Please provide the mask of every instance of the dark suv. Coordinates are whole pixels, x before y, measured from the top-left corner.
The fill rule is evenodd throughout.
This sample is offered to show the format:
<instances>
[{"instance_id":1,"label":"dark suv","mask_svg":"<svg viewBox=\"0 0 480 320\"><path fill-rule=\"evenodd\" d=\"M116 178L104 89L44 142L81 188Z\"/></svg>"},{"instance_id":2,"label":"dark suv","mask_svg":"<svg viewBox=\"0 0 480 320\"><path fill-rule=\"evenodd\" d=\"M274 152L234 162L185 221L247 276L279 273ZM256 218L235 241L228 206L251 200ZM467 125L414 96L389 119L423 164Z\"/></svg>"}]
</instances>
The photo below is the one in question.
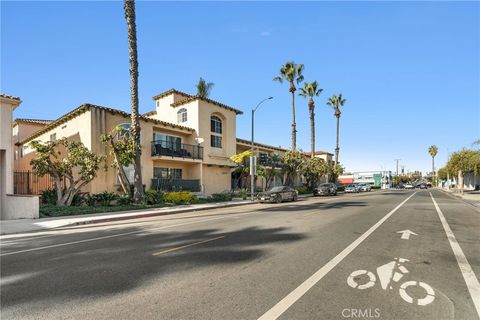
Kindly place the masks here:
<instances>
[{"instance_id":1,"label":"dark suv","mask_svg":"<svg viewBox=\"0 0 480 320\"><path fill-rule=\"evenodd\" d=\"M314 196L321 195L319 196L326 195L336 195L337 193L337 186L333 183L323 183L313 190L313 194Z\"/></svg>"}]
</instances>

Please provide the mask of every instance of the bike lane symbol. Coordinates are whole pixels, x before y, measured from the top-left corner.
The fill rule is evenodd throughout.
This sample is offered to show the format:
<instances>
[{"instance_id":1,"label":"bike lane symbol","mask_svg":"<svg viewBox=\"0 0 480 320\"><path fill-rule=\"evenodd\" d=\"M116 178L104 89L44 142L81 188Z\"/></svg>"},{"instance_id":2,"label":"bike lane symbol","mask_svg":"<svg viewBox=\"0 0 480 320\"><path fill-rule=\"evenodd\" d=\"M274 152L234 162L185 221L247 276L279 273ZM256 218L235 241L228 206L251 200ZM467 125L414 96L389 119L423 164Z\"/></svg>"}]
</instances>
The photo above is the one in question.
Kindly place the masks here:
<instances>
[{"instance_id":1,"label":"bike lane symbol","mask_svg":"<svg viewBox=\"0 0 480 320\"><path fill-rule=\"evenodd\" d=\"M432 287L424 282L414 281L407 281L400 285L399 292L400 296L404 301L421 306L425 306L433 302L435 298L435 293ZM383 290L393 289L393 283L399 282L405 274L409 273L408 269L402 264L410 260L402 258L395 258L394 260L389 262L386 264L381 266L376 269L381 286ZM374 273L366 270L356 270L351 273L347 279L347 282L350 287L361 290L367 289L373 287L376 283L377 278ZM417 286L423 289L425 293L424 297L420 299L416 299L409 295L406 288ZM358 283L360 279L365 277L369 280L362 284Z\"/></svg>"}]
</instances>

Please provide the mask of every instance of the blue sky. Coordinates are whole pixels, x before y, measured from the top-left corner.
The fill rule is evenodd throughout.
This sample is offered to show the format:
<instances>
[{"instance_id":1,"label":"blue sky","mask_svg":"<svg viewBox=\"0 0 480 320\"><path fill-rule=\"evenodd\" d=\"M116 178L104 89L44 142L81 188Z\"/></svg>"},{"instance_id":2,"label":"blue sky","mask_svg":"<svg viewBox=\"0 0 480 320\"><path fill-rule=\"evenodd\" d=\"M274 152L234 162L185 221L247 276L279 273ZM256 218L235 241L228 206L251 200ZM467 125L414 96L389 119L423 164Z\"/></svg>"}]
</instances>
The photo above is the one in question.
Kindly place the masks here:
<instances>
[{"instance_id":1,"label":"blue sky","mask_svg":"<svg viewBox=\"0 0 480 320\"><path fill-rule=\"evenodd\" d=\"M137 2L140 110L145 113L155 107L151 96L172 88L194 93L199 76L215 83L211 98L243 110L245 114L237 118L237 137L250 138L250 111L263 97L274 96L273 100L264 103L256 114L256 141L289 148L291 140L291 111L288 85L271 81L282 64L289 60L305 64L305 81L317 80L324 91L316 100L316 147L333 153L335 141L335 117L325 103L332 94L341 92L347 100L341 117L340 160L349 171L395 169L395 158L408 170L428 171L432 165L426 149L433 143L439 147L437 164L444 165L448 153L466 147L480 136L480 2L157 2ZM20 117L54 119L85 102L129 110L128 52L122 2L9 2L1 1L1 92L22 97L23 102L13 116ZM296 100L297 113L298 147L309 150L310 141L307 101L300 96Z\"/></svg>"}]
</instances>

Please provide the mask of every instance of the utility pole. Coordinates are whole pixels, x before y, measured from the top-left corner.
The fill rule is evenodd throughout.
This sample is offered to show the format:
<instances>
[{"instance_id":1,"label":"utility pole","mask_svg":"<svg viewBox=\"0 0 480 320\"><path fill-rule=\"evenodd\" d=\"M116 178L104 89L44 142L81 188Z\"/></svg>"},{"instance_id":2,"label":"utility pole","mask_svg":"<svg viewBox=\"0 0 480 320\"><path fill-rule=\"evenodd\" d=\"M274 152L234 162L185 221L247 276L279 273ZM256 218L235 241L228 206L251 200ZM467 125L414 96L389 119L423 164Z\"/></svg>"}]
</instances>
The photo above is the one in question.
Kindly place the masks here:
<instances>
[{"instance_id":1,"label":"utility pole","mask_svg":"<svg viewBox=\"0 0 480 320\"><path fill-rule=\"evenodd\" d=\"M397 184L398 184L399 177L398 166L399 160L402 160L400 159L394 159L395 162L396 160L396 170Z\"/></svg>"}]
</instances>

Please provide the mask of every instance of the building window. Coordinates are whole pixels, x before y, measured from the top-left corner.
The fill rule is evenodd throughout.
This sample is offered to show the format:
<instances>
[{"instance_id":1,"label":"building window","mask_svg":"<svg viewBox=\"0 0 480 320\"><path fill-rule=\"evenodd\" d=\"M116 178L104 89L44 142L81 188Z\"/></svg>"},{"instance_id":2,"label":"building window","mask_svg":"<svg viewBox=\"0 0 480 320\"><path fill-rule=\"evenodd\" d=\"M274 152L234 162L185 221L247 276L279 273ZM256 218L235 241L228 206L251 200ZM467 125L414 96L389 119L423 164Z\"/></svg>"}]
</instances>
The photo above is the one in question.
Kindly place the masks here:
<instances>
[{"instance_id":1,"label":"building window","mask_svg":"<svg viewBox=\"0 0 480 320\"><path fill-rule=\"evenodd\" d=\"M220 136L215 135L211 135L211 147L218 148L222 148L222 137Z\"/></svg>"},{"instance_id":2,"label":"building window","mask_svg":"<svg viewBox=\"0 0 480 320\"><path fill-rule=\"evenodd\" d=\"M50 135L50 142L52 142L56 140L56 133L54 133Z\"/></svg>"},{"instance_id":3,"label":"building window","mask_svg":"<svg viewBox=\"0 0 480 320\"><path fill-rule=\"evenodd\" d=\"M179 137L169 135L161 133L155 132L153 134L153 140L155 145L159 145L164 148L167 148L175 150L180 150L182 147L182 139Z\"/></svg>"},{"instance_id":4,"label":"building window","mask_svg":"<svg viewBox=\"0 0 480 320\"><path fill-rule=\"evenodd\" d=\"M166 179L182 179L182 169L172 168L163 168L155 167L154 170L154 174L153 174L155 178Z\"/></svg>"},{"instance_id":5,"label":"building window","mask_svg":"<svg viewBox=\"0 0 480 320\"><path fill-rule=\"evenodd\" d=\"M177 113L177 123L182 123L187 121L187 109L185 108L181 108Z\"/></svg>"},{"instance_id":6,"label":"building window","mask_svg":"<svg viewBox=\"0 0 480 320\"><path fill-rule=\"evenodd\" d=\"M211 134L211 147L218 148L222 148L222 135L221 137L222 131L222 120L218 117L212 114L211 119L211 132L215 134Z\"/></svg>"},{"instance_id":7,"label":"building window","mask_svg":"<svg viewBox=\"0 0 480 320\"><path fill-rule=\"evenodd\" d=\"M211 116L211 132L215 133L222 134L222 122L220 118L216 116Z\"/></svg>"}]
</instances>

